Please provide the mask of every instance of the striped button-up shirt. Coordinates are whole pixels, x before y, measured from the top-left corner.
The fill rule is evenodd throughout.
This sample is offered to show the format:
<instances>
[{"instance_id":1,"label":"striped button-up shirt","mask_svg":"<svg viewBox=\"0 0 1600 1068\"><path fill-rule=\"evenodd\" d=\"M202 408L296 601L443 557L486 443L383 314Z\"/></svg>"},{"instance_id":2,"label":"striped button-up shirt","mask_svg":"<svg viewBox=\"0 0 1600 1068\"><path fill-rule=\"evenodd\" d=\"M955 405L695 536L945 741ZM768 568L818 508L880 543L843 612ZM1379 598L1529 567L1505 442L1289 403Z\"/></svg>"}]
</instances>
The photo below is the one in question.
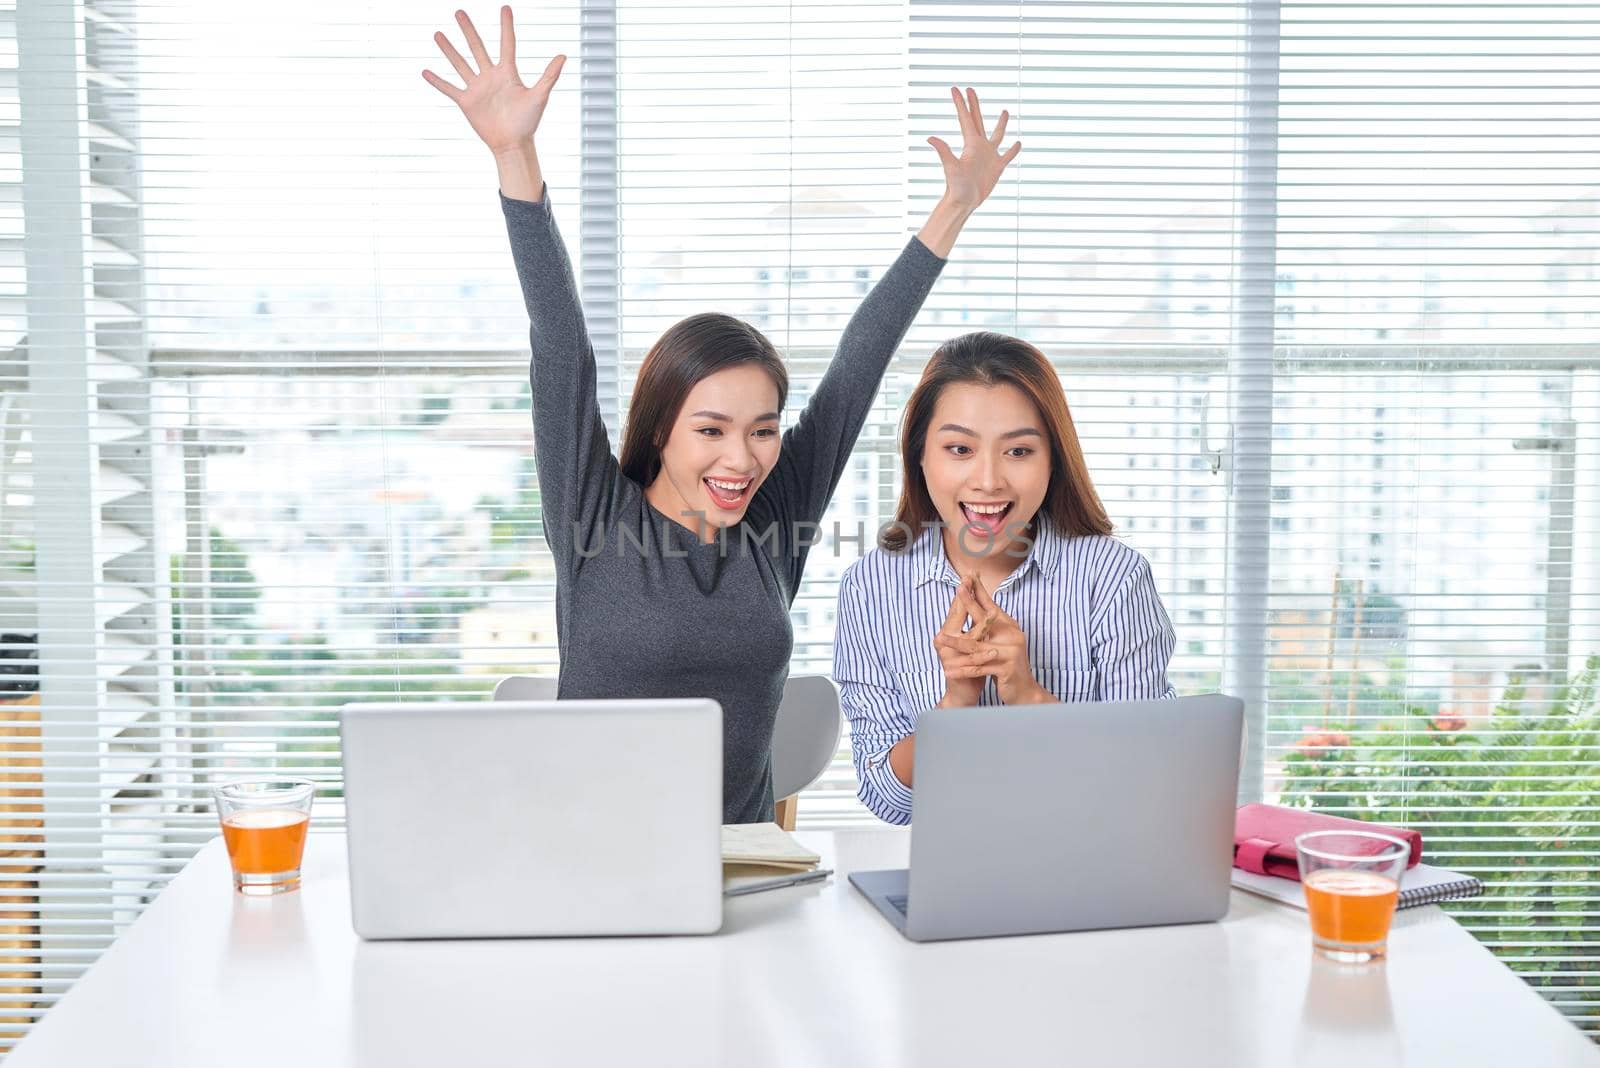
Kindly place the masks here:
<instances>
[{"instance_id":1,"label":"striped button-up shirt","mask_svg":"<svg viewBox=\"0 0 1600 1068\"><path fill-rule=\"evenodd\" d=\"M1175 645L1175 633L1155 588L1150 566L1141 554L1111 536L1061 537L1040 523L1028 556L992 593L996 605L1017 621L1027 638L1028 658L1035 681L1062 701L1138 700L1174 696L1165 672ZM941 701L946 685L933 639L946 618L961 580L945 554L940 529L929 528L903 553L874 549L847 569L841 579L833 669L849 723L860 798L880 818L899 825L911 821L912 793L891 770L887 754L898 741L914 732L920 713ZM1000 704L992 677L984 685L980 705Z\"/></svg>"}]
</instances>

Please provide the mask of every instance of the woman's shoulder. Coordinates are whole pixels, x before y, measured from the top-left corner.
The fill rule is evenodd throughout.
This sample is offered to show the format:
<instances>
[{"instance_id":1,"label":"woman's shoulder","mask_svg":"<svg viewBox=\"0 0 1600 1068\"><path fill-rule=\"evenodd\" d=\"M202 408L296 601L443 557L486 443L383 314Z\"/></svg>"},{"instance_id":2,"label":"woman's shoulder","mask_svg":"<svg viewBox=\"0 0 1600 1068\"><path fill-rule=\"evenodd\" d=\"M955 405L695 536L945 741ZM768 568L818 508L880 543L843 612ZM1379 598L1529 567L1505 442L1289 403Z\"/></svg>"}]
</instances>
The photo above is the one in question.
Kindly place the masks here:
<instances>
[{"instance_id":1,"label":"woman's shoulder","mask_svg":"<svg viewBox=\"0 0 1600 1068\"><path fill-rule=\"evenodd\" d=\"M840 581L841 589L870 594L875 591L891 588L902 588L913 583L917 577L917 563L920 557L914 544L903 550L890 550L880 546L872 548L844 569Z\"/></svg>"},{"instance_id":2,"label":"woman's shoulder","mask_svg":"<svg viewBox=\"0 0 1600 1068\"><path fill-rule=\"evenodd\" d=\"M1088 576L1097 592L1110 593L1120 588L1135 574L1141 571L1150 572L1151 566L1146 556L1133 546L1115 535L1087 534L1062 539L1063 551L1067 556L1071 572Z\"/></svg>"}]
</instances>

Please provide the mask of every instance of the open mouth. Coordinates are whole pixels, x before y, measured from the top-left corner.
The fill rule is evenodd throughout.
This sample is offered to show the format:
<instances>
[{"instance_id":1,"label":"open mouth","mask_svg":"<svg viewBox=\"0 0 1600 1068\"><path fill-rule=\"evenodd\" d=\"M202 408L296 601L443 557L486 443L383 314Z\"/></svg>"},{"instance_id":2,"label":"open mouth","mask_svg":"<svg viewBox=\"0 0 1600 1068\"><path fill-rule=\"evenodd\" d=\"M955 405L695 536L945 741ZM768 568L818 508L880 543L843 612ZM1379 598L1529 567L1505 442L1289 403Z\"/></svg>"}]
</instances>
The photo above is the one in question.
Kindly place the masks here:
<instances>
[{"instance_id":1,"label":"open mouth","mask_svg":"<svg viewBox=\"0 0 1600 1068\"><path fill-rule=\"evenodd\" d=\"M1013 507L1012 502L971 502L961 501L960 507L969 529L975 534L984 538L993 538L1003 530L1006 519Z\"/></svg>"},{"instance_id":2,"label":"open mouth","mask_svg":"<svg viewBox=\"0 0 1600 1068\"><path fill-rule=\"evenodd\" d=\"M729 480L706 478L702 480L712 501L720 508L731 511L745 508L755 480L747 478L740 480Z\"/></svg>"}]
</instances>

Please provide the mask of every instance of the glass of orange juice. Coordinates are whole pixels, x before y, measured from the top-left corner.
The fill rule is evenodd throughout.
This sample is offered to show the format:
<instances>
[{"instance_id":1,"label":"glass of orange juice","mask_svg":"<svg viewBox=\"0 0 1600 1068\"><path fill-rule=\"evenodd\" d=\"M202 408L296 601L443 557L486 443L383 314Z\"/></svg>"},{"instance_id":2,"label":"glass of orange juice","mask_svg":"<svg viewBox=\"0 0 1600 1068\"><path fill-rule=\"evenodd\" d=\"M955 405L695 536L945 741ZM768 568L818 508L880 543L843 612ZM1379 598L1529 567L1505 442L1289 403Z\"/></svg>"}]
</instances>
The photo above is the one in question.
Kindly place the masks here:
<instances>
[{"instance_id":1,"label":"glass of orange juice","mask_svg":"<svg viewBox=\"0 0 1600 1068\"><path fill-rule=\"evenodd\" d=\"M1296 836L1298 862L1316 950L1329 959L1347 963L1361 963L1385 957L1388 932L1398 897L1401 876L1410 853L1409 844L1391 836L1367 831L1316 831Z\"/></svg>"},{"instance_id":2,"label":"glass of orange juice","mask_svg":"<svg viewBox=\"0 0 1600 1068\"><path fill-rule=\"evenodd\" d=\"M306 779L266 778L229 783L215 788L213 794L231 864L235 889L240 893L260 897L299 889L302 859L315 783Z\"/></svg>"}]
</instances>

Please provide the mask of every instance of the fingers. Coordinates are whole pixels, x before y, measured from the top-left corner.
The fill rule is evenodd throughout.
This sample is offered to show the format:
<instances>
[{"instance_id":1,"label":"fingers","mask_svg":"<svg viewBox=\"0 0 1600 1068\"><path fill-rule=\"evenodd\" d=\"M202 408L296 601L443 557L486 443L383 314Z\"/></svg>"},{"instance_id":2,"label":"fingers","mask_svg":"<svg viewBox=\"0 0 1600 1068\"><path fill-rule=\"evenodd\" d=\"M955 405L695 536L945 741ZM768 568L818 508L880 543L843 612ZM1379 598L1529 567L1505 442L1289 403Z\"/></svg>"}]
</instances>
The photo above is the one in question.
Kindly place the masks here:
<instances>
[{"instance_id":1,"label":"fingers","mask_svg":"<svg viewBox=\"0 0 1600 1068\"><path fill-rule=\"evenodd\" d=\"M972 614L972 618L977 622L968 636L982 640L988 636L996 623L1009 618L993 600L979 576L974 574L971 579L973 603L976 609Z\"/></svg>"},{"instance_id":2,"label":"fingers","mask_svg":"<svg viewBox=\"0 0 1600 1068\"><path fill-rule=\"evenodd\" d=\"M547 92L553 87L560 75L567 57L563 54L559 54L551 59L543 73L536 83L536 87L541 87Z\"/></svg>"},{"instance_id":3,"label":"fingers","mask_svg":"<svg viewBox=\"0 0 1600 1068\"><path fill-rule=\"evenodd\" d=\"M515 58L515 36L513 16L510 6L506 5L501 7L500 18L500 39L499 62L504 63L510 62L514 64Z\"/></svg>"},{"instance_id":4,"label":"fingers","mask_svg":"<svg viewBox=\"0 0 1600 1068\"><path fill-rule=\"evenodd\" d=\"M980 614L974 617L979 622L967 633L976 640L981 641L987 640L997 618L997 612L982 613L980 609Z\"/></svg>"},{"instance_id":5,"label":"fingers","mask_svg":"<svg viewBox=\"0 0 1600 1068\"><path fill-rule=\"evenodd\" d=\"M946 679L962 679L979 677L998 673L1001 669L996 650L991 649L981 653L953 658L942 665Z\"/></svg>"},{"instance_id":6,"label":"fingers","mask_svg":"<svg viewBox=\"0 0 1600 1068\"><path fill-rule=\"evenodd\" d=\"M964 635L971 640L978 641L985 641L989 639L995 619L994 613L986 612L973 601L970 612L973 623L972 627Z\"/></svg>"},{"instance_id":7,"label":"fingers","mask_svg":"<svg viewBox=\"0 0 1600 1068\"><path fill-rule=\"evenodd\" d=\"M974 141L981 136L981 132L975 133L973 129L973 122L967 108L967 103L961 91L955 87L951 87L951 93L957 114L959 127L963 136L964 147Z\"/></svg>"},{"instance_id":8,"label":"fingers","mask_svg":"<svg viewBox=\"0 0 1600 1068\"><path fill-rule=\"evenodd\" d=\"M456 14L457 20L461 27L473 56L477 63L479 71L483 71L493 65L484 44L470 18L464 11L458 10Z\"/></svg>"},{"instance_id":9,"label":"fingers","mask_svg":"<svg viewBox=\"0 0 1600 1068\"><path fill-rule=\"evenodd\" d=\"M1009 113L1007 110L1002 110L995 130L989 138L991 145L997 148L1003 138L1008 123Z\"/></svg>"},{"instance_id":10,"label":"fingers","mask_svg":"<svg viewBox=\"0 0 1600 1068\"><path fill-rule=\"evenodd\" d=\"M463 91L445 80L430 70L423 70L422 75L425 80L454 102L459 104Z\"/></svg>"},{"instance_id":11,"label":"fingers","mask_svg":"<svg viewBox=\"0 0 1600 1068\"><path fill-rule=\"evenodd\" d=\"M472 68L456 49L445 34L437 31L434 37L435 42L459 75L470 85L476 76L476 72Z\"/></svg>"},{"instance_id":12,"label":"fingers","mask_svg":"<svg viewBox=\"0 0 1600 1068\"><path fill-rule=\"evenodd\" d=\"M934 639L936 647L951 650L953 655L957 654L969 656L982 656L988 658L997 653L996 649L970 637L960 635L938 634Z\"/></svg>"},{"instance_id":13,"label":"fingers","mask_svg":"<svg viewBox=\"0 0 1600 1068\"><path fill-rule=\"evenodd\" d=\"M979 103L979 99L974 89L968 88L966 92L969 112L978 136L982 137L985 127Z\"/></svg>"},{"instance_id":14,"label":"fingers","mask_svg":"<svg viewBox=\"0 0 1600 1068\"><path fill-rule=\"evenodd\" d=\"M948 144L938 137L928 137L928 142L936 151L941 164L947 167L954 166L959 162Z\"/></svg>"},{"instance_id":15,"label":"fingers","mask_svg":"<svg viewBox=\"0 0 1600 1068\"><path fill-rule=\"evenodd\" d=\"M964 630L964 625L970 614L970 602L965 596L967 584L967 580L963 579L952 602L951 607L940 630L941 634L960 635Z\"/></svg>"},{"instance_id":16,"label":"fingers","mask_svg":"<svg viewBox=\"0 0 1600 1068\"><path fill-rule=\"evenodd\" d=\"M1001 158L1002 169L1009 164L1019 154L1022 144L1018 140Z\"/></svg>"},{"instance_id":17,"label":"fingers","mask_svg":"<svg viewBox=\"0 0 1600 1068\"><path fill-rule=\"evenodd\" d=\"M972 579L968 579L958 594L958 598L961 602L966 616L973 622L970 630L964 632L967 637L980 640L987 634L988 629L985 619L986 614L972 593Z\"/></svg>"},{"instance_id":18,"label":"fingers","mask_svg":"<svg viewBox=\"0 0 1600 1068\"><path fill-rule=\"evenodd\" d=\"M967 679L999 675L1003 670L1001 664L990 662L988 663L977 663L946 670L946 678Z\"/></svg>"}]
</instances>

